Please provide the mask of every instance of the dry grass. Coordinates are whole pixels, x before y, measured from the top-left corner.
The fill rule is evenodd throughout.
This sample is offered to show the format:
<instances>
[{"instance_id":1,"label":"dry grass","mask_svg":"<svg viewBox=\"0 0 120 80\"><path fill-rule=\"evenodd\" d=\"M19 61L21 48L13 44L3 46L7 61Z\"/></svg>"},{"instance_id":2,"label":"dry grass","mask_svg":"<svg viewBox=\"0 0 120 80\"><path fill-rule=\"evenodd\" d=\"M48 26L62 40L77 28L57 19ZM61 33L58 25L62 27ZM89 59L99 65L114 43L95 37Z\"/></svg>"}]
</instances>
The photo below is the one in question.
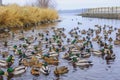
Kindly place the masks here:
<instances>
[{"instance_id":1,"label":"dry grass","mask_svg":"<svg viewBox=\"0 0 120 80\"><path fill-rule=\"evenodd\" d=\"M27 6L21 7L15 4L11 5L5 6L0 6L0 27L19 27L24 26L28 24L30 25L31 24L35 24L41 22L41 21L54 20L58 19L58 14L56 10L50 9L49 8L45 9L36 7Z\"/></svg>"}]
</instances>

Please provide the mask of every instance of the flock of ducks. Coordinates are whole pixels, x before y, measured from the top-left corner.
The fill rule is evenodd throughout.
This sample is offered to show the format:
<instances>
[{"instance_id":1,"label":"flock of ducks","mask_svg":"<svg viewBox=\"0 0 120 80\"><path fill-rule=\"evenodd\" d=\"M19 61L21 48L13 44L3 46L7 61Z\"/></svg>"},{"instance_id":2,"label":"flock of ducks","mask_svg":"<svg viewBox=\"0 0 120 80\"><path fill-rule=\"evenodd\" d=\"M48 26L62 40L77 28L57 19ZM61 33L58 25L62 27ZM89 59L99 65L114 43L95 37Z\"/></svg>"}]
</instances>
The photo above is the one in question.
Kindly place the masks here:
<instances>
[{"instance_id":1,"label":"flock of ducks","mask_svg":"<svg viewBox=\"0 0 120 80\"><path fill-rule=\"evenodd\" d=\"M88 59L92 56L96 56L101 57L106 60L109 61L114 60L116 57L113 50L113 46L116 45L120 45L120 29L114 28L111 26L104 25L103 27L99 25L95 25L95 27L94 29L90 28L87 30L80 30L79 27L76 27L72 29L67 33L65 30L65 28L57 28L53 27L49 30L37 33L36 34L35 36L31 36L27 37L23 35L24 33L24 31L20 32L21 36L20 36L16 39L14 35L13 38L17 40L17 42L21 42L23 43L18 43L14 45L9 45L7 41L5 41L3 45L11 51L14 53L12 54L7 53L9 52L1 52L0 56L4 58L1 60L0 61L0 80L3 80L3 76L5 75L9 78L11 78L18 75L21 75L26 72L29 67L31 69L30 72L32 75L39 76L40 74L49 75L51 72L50 65L54 65L54 71L53 71L56 76L59 76L68 72L69 72L69 68L66 66L58 66L60 62L60 59L62 59L66 60L73 65L74 68L78 66L81 67L88 67L93 65L93 62L90 60ZM112 38L111 35L114 32L116 32L116 39ZM99 50L94 47L94 43L98 44L95 46L99 46ZM14 64L15 64L15 66L11 66ZM62 57L59 55L63 55ZM17 64L14 62L18 62ZM35 30L31 31L34 32L34 31Z\"/></svg>"}]
</instances>

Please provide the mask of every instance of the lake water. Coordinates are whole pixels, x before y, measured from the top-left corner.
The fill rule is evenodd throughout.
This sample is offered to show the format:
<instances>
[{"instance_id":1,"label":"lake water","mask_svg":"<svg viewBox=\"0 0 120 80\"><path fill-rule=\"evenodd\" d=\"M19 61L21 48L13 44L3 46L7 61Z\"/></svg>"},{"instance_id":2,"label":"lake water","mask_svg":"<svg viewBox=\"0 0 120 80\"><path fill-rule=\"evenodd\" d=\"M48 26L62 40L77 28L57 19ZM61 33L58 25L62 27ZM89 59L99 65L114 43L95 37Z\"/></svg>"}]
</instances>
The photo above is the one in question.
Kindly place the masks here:
<instances>
[{"instance_id":1,"label":"lake water","mask_svg":"<svg viewBox=\"0 0 120 80\"><path fill-rule=\"evenodd\" d=\"M120 73L119 75L120 69L120 54L119 49L120 51L120 46L114 46L114 50L113 50L116 55L116 57L115 61L110 64L107 64L106 61L99 57L93 56L89 57L91 58L89 59L93 61L93 66L92 66L88 68L82 69L78 67L75 69L73 68L71 64L68 63L68 61L61 59L61 58L63 55L62 53L60 56L60 63L59 66L64 65L68 67L69 68L69 72L68 73L61 76L60 75L60 80L120 80ZM63 27L66 29L66 33L75 27L79 27L81 29L85 29L87 30L89 28L94 28L94 25L98 24L99 25L103 26L104 24L113 26L114 27L120 28L120 20L108 19L90 18L84 18L80 16L78 16L71 14L65 13L67 14L60 14L60 19L61 17L62 22L56 23L49 25L42 25L38 27L34 28L33 27L30 28L25 30L24 35L28 36L33 35L33 36L39 32L43 31L47 29L47 30L51 27ZM51 70L51 72L49 76L44 76L46 75L41 74L38 77L31 75L30 70L29 68L28 71L22 75L17 77L13 78L13 80L55 80L56 78L53 73L54 68L52 67L54 66L50 66ZM18 42L18 41L13 39L11 35L8 37L0 40L0 47L1 51L5 50L9 50L8 49L3 47L2 42L5 40L7 40L10 45L19 44L23 42ZM19 34L20 29L13 29L13 30L15 33L16 38ZM114 38L112 39L115 39L115 33L112 34L114 35L110 35ZM78 25L78 22L81 22L82 24L83 25ZM16 66L17 62L15 62L16 63L12 66ZM12 52L10 51L8 52L12 54ZM32 31L34 29L34 34ZM17 59L15 60L17 61ZM6 78L4 79L6 80Z\"/></svg>"}]
</instances>

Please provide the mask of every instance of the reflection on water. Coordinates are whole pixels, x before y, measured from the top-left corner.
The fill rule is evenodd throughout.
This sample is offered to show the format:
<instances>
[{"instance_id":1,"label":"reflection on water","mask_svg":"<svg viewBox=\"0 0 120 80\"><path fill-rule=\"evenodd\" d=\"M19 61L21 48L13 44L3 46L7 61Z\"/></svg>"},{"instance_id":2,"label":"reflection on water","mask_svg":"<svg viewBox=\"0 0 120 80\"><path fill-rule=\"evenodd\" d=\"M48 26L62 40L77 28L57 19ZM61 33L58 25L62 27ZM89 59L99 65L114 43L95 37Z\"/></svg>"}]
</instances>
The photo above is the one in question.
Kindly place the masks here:
<instances>
[{"instance_id":1,"label":"reflection on water","mask_svg":"<svg viewBox=\"0 0 120 80\"><path fill-rule=\"evenodd\" d=\"M61 76L57 79L53 74L53 71L49 76L45 76L41 74L39 77L33 76L31 75L29 70L24 74L20 76L14 78L14 80L109 80L119 80L119 76L120 76L119 72L120 64L120 46L114 46L114 53L116 54L116 58L115 61L113 61L109 62L105 60L100 57L97 57L93 56L90 58L93 62L94 65L89 67L83 68L85 67L74 67L66 61L62 59L59 60L62 62L60 65L64 65L69 67L70 72L66 74ZM105 19L91 18L85 18L80 16L76 16L72 15L62 14L61 16L62 22L58 23L50 24L49 25L47 24L36 27L22 28L14 28L10 31L13 31L8 33L9 36L0 39L0 47L1 51L6 50L8 50L1 45L3 45L3 41L8 41L9 45L18 44L16 43L20 44L20 42L12 42L14 41L12 37L14 32L14 36L17 37L18 37L21 31L23 30L22 34L28 36L32 35L34 36L36 34L43 31L49 30L50 27L64 27L66 29L66 33L70 31L71 29L75 27L79 27L81 29L85 29L87 30L89 28L94 28L94 25L98 24L99 25L104 26L106 23L106 25L110 25L114 27L120 27L120 21L118 20ZM115 39L115 33L111 36ZM78 25L78 22L83 23ZM11 51L8 52L11 53ZM63 54L59 55L62 56L62 55ZM95 47L97 48L96 45ZM17 41L16 39L15 41Z\"/></svg>"}]
</instances>

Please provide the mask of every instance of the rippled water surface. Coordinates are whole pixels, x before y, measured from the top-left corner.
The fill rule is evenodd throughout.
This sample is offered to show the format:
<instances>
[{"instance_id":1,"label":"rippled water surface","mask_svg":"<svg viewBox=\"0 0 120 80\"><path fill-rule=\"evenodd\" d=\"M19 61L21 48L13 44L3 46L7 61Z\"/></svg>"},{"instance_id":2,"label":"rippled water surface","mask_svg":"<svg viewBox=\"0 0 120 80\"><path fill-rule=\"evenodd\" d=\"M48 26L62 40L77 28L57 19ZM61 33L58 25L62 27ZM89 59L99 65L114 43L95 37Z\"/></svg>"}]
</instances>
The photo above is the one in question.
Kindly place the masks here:
<instances>
[{"instance_id":1,"label":"rippled water surface","mask_svg":"<svg viewBox=\"0 0 120 80\"><path fill-rule=\"evenodd\" d=\"M60 80L120 80L120 73L119 75L120 69L120 46L114 46L114 50L113 50L116 55L116 57L115 61L109 64L106 63L106 61L99 57L93 56L90 57L90 60L93 61L93 66L92 66L88 68L82 69L78 67L75 69L73 68L71 64L68 63L68 61L61 59L62 55L63 56L62 52L60 55L60 66L63 65L68 66L69 70L69 72L68 73L61 76L60 75ZM98 24L99 25L103 26L104 24L109 25L120 28L120 21L118 20L105 19L91 18L82 18L81 16L77 16L69 14L61 14L61 16L62 22L52 24L48 25L43 25L33 28L33 27L25 29L24 35L26 36L30 36L33 35L33 36L39 32L45 31L47 28L47 30L51 27L64 27L66 29L66 33L71 30L71 29L75 27L79 27L81 29L85 29L87 30L89 28L94 28L94 25ZM51 70L51 72L49 76L44 76L46 75L41 74L37 77L32 75L31 76L30 69L27 70L27 72L20 76L12 78L14 79L12 80L55 80L56 78L53 73L54 67L52 66L50 66ZM0 41L0 47L1 51L8 51L8 49L3 47L3 41L7 40L10 45L19 44L23 42L18 42L18 41L12 38L12 34L11 31L9 37L5 38L1 38ZM15 33L15 37L19 36L19 31L22 29L13 29L12 31L16 32ZM17 59L16 57L16 62L12 65L15 66L17 65ZM115 39L115 34L114 32L111 36ZM82 24L83 25L78 25L78 22L81 22ZM11 54L14 52L10 51L8 52ZM97 48L95 44L94 46L96 48ZM34 32L31 31L34 29ZM1 55L0 58L2 59Z\"/></svg>"}]
</instances>

